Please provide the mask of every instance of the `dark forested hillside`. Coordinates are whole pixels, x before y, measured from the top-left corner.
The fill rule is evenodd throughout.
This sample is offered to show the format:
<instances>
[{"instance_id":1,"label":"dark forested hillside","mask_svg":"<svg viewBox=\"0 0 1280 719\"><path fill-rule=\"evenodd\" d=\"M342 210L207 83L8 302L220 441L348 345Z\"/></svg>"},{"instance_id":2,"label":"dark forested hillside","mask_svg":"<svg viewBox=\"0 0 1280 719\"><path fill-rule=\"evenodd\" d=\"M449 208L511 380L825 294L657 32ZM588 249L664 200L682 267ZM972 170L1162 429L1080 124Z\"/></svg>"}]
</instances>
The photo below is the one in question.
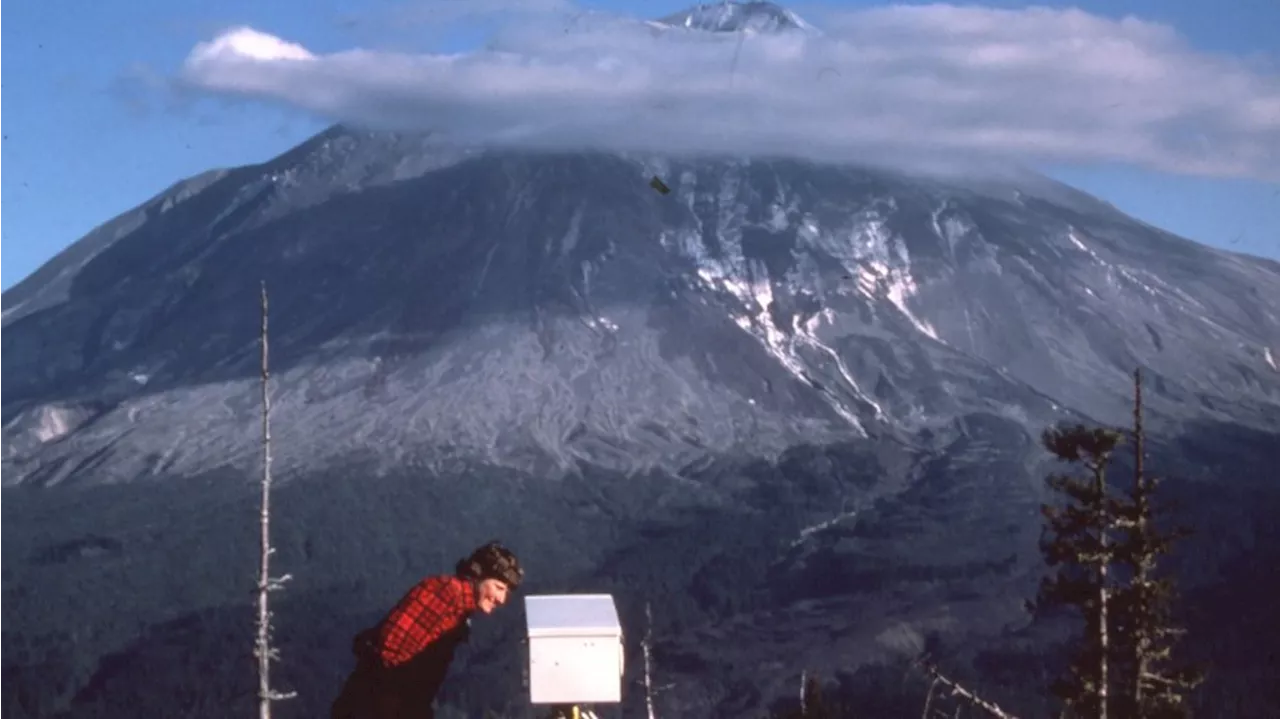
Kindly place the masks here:
<instances>
[{"instance_id":1,"label":"dark forested hillside","mask_svg":"<svg viewBox=\"0 0 1280 719\"><path fill-rule=\"evenodd\" d=\"M642 711L638 654L644 601L653 605L658 706L664 716L744 716L794 695L802 670L828 678L827 695L846 698L872 716L918 716L926 682L907 670L908 655L926 647L1003 704L1034 716L1043 709L1043 679L1054 665L1053 627L1028 626L1020 608L1041 568L1033 555L1035 478L1013 465L963 465L925 452L912 461L851 446L797 449L778 463L723 464L683 479L595 474L553 482L495 470L436 477L422 471L380 475L354 464L323 476L294 478L276 491L277 566L297 579L273 601L283 655L278 682L301 696L275 708L280 717L322 715L350 664L349 639L424 573L445 569L471 544L499 533L519 548L530 566L529 592L610 590L620 600L630 651L626 713ZM11 717L173 715L215 717L252 713L254 678L251 658L256 490L250 477L217 472L203 477L93 488L7 489L3 509L4 712ZM1179 556L1191 625L1190 651L1215 668L1197 701L1206 716L1265 717L1274 712L1280 663L1263 638L1278 629L1268 598L1279 587L1280 536L1268 518L1280 510L1266 435L1206 425L1151 452L1162 464L1205 468L1168 486L1197 533ZM520 716L519 608L480 622L443 699L445 705ZM885 467L907 460L916 468L911 486L871 499ZM799 530L843 505L858 516L800 536ZM697 502L699 488L732 501ZM475 491L444 491L443 484L469 482Z\"/></svg>"}]
</instances>

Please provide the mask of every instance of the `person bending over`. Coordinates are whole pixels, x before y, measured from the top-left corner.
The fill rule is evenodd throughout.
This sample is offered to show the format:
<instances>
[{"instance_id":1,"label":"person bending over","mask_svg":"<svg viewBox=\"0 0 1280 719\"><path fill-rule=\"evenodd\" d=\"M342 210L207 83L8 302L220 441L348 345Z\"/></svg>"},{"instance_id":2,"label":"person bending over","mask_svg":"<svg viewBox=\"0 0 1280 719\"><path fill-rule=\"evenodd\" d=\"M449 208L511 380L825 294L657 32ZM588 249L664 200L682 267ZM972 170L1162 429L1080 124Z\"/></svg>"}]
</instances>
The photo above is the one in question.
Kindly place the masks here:
<instances>
[{"instance_id":1,"label":"person bending over","mask_svg":"<svg viewBox=\"0 0 1280 719\"><path fill-rule=\"evenodd\" d=\"M509 594L517 589L524 576L515 554L495 541L478 548L457 563L454 574L429 576L413 587L377 625L359 632L353 640L352 650L358 662L331 708L331 719L434 719L434 699L447 673L457 645L467 640L471 615L477 611L487 614L506 603Z\"/></svg>"}]
</instances>

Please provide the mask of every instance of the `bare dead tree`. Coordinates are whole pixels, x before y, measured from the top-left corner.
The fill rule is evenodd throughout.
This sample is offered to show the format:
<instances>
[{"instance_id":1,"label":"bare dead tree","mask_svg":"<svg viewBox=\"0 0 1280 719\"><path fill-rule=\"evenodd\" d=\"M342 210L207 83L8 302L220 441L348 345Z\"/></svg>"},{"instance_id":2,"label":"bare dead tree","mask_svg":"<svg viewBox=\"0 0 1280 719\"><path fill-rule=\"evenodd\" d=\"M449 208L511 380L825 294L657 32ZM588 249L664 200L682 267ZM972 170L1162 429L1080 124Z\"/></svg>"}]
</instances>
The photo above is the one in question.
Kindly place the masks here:
<instances>
[{"instance_id":1,"label":"bare dead tree","mask_svg":"<svg viewBox=\"0 0 1280 719\"><path fill-rule=\"evenodd\" d=\"M1121 714L1143 719L1158 717L1165 719L1188 716L1190 709L1190 694L1203 680L1203 669L1175 657L1178 641L1187 632L1174 618L1174 605L1177 595L1174 579L1160 570L1174 543L1190 534L1189 527L1176 527L1166 530L1156 526L1160 513L1157 509L1158 489L1163 479L1148 473L1145 466L1145 433L1143 422L1141 369L1134 371L1134 409L1133 413L1134 479L1128 495L1120 505L1119 524L1123 528L1116 561L1131 575L1126 586L1121 588L1118 618L1123 629L1121 646L1128 660L1127 672L1120 685Z\"/></svg>"},{"instance_id":2,"label":"bare dead tree","mask_svg":"<svg viewBox=\"0 0 1280 719\"><path fill-rule=\"evenodd\" d=\"M262 418L263 468L261 484L260 525L260 564L257 588L258 600L258 612L254 655L257 659L259 686L259 719L271 719L271 702L296 697L296 692L281 693L272 689L270 682L270 662L279 660L279 651L271 645L272 625L268 602L269 592L281 589L291 577L287 574L274 579L270 574L270 557L275 551L270 542L270 492L272 480L271 467L268 320L268 298L265 282L261 283L261 384Z\"/></svg>"},{"instance_id":3,"label":"bare dead tree","mask_svg":"<svg viewBox=\"0 0 1280 719\"><path fill-rule=\"evenodd\" d=\"M1096 521L1101 529L1097 534L1100 550L1097 566L1098 576L1098 640L1099 644L1098 657L1099 666L1097 687L1098 699L1098 719L1107 719L1109 702L1109 673L1111 652L1108 615L1110 602L1109 579L1109 561L1112 555L1109 545L1108 527L1111 519L1107 514L1105 502L1100 502L1095 511ZM1104 497L1107 490L1100 484L1099 492Z\"/></svg>"},{"instance_id":4,"label":"bare dead tree","mask_svg":"<svg viewBox=\"0 0 1280 719\"><path fill-rule=\"evenodd\" d=\"M923 719L928 719L934 693L939 682L936 678L931 683L927 694L923 711L921 717Z\"/></svg>"},{"instance_id":5,"label":"bare dead tree","mask_svg":"<svg viewBox=\"0 0 1280 719\"><path fill-rule=\"evenodd\" d=\"M961 699L971 705L985 711L990 715L999 719L1017 719L1016 716L1006 711L998 705L985 699L953 680L943 675L937 667L926 658L922 658L918 664L933 682L926 698L925 712L923 716L927 717L936 686L940 685L950 692L951 696Z\"/></svg>"},{"instance_id":6,"label":"bare dead tree","mask_svg":"<svg viewBox=\"0 0 1280 719\"><path fill-rule=\"evenodd\" d=\"M803 717L807 712L807 670L802 670L800 681L800 710Z\"/></svg>"},{"instance_id":7,"label":"bare dead tree","mask_svg":"<svg viewBox=\"0 0 1280 719\"><path fill-rule=\"evenodd\" d=\"M645 636L642 644L644 664L644 680L647 715L648 719L655 719L653 699L651 672L652 617L650 603L646 602L645 610L646 618L646 627Z\"/></svg>"},{"instance_id":8,"label":"bare dead tree","mask_svg":"<svg viewBox=\"0 0 1280 719\"><path fill-rule=\"evenodd\" d=\"M1141 382L1141 368L1134 371L1133 441L1134 445L1133 520L1130 533L1141 542L1150 532L1150 495L1151 483L1144 468L1145 444L1145 434L1143 426ZM1151 648L1153 638L1143 625L1131 628L1135 678L1132 684L1132 706L1140 711L1145 708L1146 700L1144 693L1147 683L1145 676L1150 673ZM1132 582L1134 594L1141 593L1151 583L1156 551L1139 551ZM1143 601L1139 599L1132 604L1141 605ZM1141 615L1141 609L1130 614Z\"/></svg>"}]
</instances>

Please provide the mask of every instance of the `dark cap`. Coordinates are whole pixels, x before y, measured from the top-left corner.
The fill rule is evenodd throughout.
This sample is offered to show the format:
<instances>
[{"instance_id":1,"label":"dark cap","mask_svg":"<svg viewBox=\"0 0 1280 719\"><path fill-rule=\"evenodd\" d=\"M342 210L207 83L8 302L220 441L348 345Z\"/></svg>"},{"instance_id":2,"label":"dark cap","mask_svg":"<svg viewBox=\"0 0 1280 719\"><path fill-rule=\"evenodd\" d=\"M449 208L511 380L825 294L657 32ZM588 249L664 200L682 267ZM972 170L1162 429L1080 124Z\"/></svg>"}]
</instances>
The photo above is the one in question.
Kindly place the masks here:
<instances>
[{"instance_id":1,"label":"dark cap","mask_svg":"<svg viewBox=\"0 0 1280 719\"><path fill-rule=\"evenodd\" d=\"M473 551L470 556L458 563L456 574L461 577L481 580L490 578L499 580L507 584L510 589L515 590L522 581L524 573L515 554L495 541L480 547Z\"/></svg>"}]
</instances>

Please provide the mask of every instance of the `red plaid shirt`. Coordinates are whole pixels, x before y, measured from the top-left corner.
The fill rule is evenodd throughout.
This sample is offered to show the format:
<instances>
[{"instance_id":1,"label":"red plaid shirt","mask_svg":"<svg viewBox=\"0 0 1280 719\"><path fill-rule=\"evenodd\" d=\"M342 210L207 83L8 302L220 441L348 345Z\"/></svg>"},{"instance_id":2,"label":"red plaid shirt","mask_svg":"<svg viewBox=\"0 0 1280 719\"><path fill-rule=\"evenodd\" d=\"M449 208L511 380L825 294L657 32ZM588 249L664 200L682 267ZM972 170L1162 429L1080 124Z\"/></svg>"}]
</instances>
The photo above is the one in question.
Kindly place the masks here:
<instances>
[{"instance_id":1,"label":"red plaid shirt","mask_svg":"<svg viewBox=\"0 0 1280 719\"><path fill-rule=\"evenodd\" d=\"M471 581L448 575L428 577L412 588L392 610L382 624L378 637L379 656L385 666L396 666L408 661L445 633L458 626L477 605L475 587Z\"/></svg>"}]
</instances>

